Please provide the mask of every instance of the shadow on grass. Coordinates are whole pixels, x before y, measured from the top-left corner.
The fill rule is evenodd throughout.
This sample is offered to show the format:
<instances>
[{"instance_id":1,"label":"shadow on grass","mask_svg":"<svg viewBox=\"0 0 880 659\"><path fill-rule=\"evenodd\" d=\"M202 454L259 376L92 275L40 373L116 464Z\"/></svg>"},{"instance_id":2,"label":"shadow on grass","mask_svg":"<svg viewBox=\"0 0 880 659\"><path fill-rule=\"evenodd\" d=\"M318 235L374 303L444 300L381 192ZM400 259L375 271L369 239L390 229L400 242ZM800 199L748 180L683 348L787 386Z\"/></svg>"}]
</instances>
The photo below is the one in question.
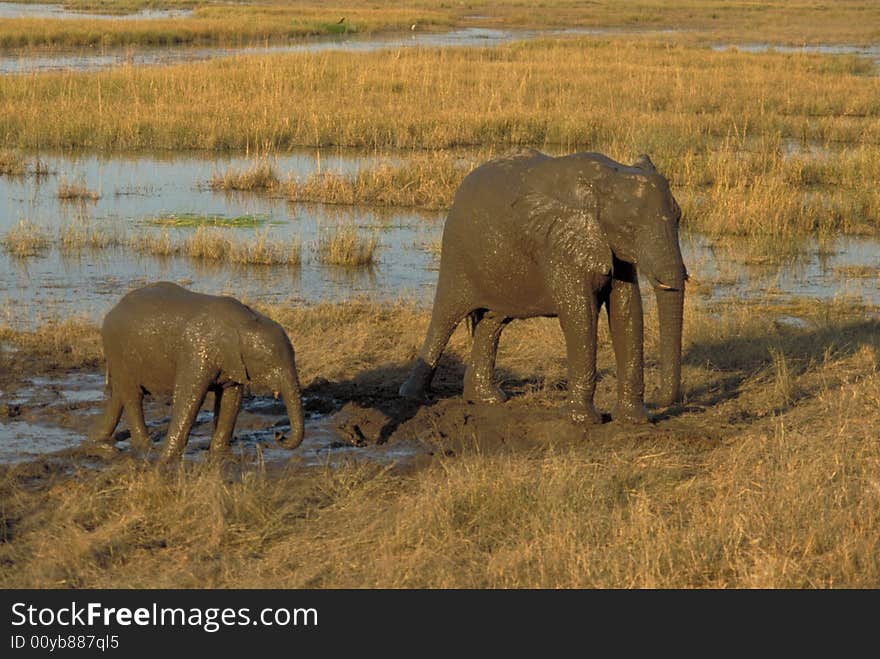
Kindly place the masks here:
<instances>
[{"instance_id":1,"label":"shadow on grass","mask_svg":"<svg viewBox=\"0 0 880 659\"><path fill-rule=\"evenodd\" d=\"M860 319L836 324L821 324L801 329L793 328L777 328L761 333L757 331L726 337L720 341L698 342L688 348L683 357L684 364L723 372L719 377L687 391L688 402L702 406L712 406L738 397L745 382L763 370L774 368L774 353L777 359L783 358L789 377L801 376L817 364L833 364L849 358L867 346L880 355L880 320ZM804 395L793 395L788 402L773 409L777 414L789 409ZM687 410L687 406L675 406L662 416L675 416Z\"/></svg>"}]
</instances>

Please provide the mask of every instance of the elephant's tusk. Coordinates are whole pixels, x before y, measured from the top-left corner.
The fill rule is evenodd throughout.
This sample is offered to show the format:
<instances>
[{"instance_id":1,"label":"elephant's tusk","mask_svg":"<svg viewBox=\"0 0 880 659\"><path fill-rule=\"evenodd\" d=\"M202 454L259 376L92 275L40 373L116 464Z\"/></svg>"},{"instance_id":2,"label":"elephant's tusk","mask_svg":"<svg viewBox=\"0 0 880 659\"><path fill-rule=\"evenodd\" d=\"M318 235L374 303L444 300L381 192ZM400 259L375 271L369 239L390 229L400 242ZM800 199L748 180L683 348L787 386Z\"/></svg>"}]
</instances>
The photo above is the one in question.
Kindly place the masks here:
<instances>
[{"instance_id":1,"label":"elephant's tusk","mask_svg":"<svg viewBox=\"0 0 880 659\"><path fill-rule=\"evenodd\" d=\"M662 290L669 291L673 291L678 290L677 288L661 283L657 282L656 287Z\"/></svg>"}]
</instances>

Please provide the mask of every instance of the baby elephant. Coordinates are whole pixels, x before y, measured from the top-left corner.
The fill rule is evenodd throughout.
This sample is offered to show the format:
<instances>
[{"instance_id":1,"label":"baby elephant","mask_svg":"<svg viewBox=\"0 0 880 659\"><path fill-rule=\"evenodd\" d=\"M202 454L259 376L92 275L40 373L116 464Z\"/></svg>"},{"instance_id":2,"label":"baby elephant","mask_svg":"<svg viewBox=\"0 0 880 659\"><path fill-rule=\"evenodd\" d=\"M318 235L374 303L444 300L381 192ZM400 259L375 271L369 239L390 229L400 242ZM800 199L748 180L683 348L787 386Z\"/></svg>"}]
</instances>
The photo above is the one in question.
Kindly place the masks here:
<instances>
[{"instance_id":1,"label":"baby elephant","mask_svg":"<svg viewBox=\"0 0 880 659\"><path fill-rule=\"evenodd\" d=\"M167 282L159 282L130 292L106 315L101 332L106 359L110 398L104 414L89 436L93 441L110 443L124 408L131 435L132 445L143 450L152 444L144 422L142 403L144 394L173 393L172 414L163 455L164 459L179 457L183 453L189 433L208 391L214 392L214 429L210 449L226 448L231 438L245 387L251 384L270 389L284 398L291 426L291 436L281 444L293 450L301 443L303 435L303 414L293 348L284 330L280 325L230 297L199 294Z\"/></svg>"}]
</instances>

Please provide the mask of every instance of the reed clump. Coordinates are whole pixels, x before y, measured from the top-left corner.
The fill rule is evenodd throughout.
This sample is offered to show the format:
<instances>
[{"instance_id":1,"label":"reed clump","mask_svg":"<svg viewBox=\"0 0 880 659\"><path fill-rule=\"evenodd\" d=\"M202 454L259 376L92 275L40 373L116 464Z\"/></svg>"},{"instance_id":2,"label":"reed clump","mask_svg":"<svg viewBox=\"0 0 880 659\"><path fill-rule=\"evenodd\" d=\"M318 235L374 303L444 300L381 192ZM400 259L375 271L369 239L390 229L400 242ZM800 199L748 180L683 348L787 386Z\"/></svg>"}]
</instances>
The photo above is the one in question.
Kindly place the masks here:
<instances>
[{"instance_id":1,"label":"reed clump","mask_svg":"<svg viewBox=\"0 0 880 659\"><path fill-rule=\"evenodd\" d=\"M6 232L2 239L2 245L4 250L15 257L24 258L43 255L50 247L51 241L45 228L29 220L21 220Z\"/></svg>"},{"instance_id":2,"label":"reed clump","mask_svg":"<svg viewBox=\"0 0 880 659\"><path fill-rule=\"evenodd\" d=\"M98 191L90 189L87 187L83 179L72 180L62 177L60 181L56 195L61 200L67 202L83 202L88 201L95 202L100 199L101 195Z\"/></svg>"},{"instance_id":3,"label":"reed clump","mask_svg":"<svg viewBox=\"0 0 880 659\"><path fill-rule=\"evenodd\" d=\"M286 240L279 239L264 231L258 231L250 237L234 236L223 229L207 226L199 226L194 233L184 238L174 239L167 230L136 234L127 241L127 245L133 250L158 256L181 256L211 262L226 262L244 265L279 266L298 267L302 262L302 254L301 241L297 238Z\"/></svg>"},{"instance_id":4,"label":"reed clump","mask_svg":"<svg viewBox=\"0 0 880 659\"><path fill-rule=\"evenodd\" d=\"M19 177L30 175L38 177L46 176L50 172L48 164L39 158L28 158L14 151L8 150L0 150L0 176Z\"/></svg>"},{"instance_id":5,"label":"reed clump","mask_svg":"<svg viewBox=\"0 0 880 659\"><path fill-rule=\"evenodd\" d=\"M390 162L384 158L376 158L373 163L361 167L354 173L346 174L330 171L317 171L301 179L294 178L287 181L284 187L286 196L292 201L330 203L335 204L415 207L434 209L447 207L460 181L480 160L480 154L454 155L438 152L404 154L400 162Z\"/></svg>"},{"instance_id":6,"label":"reed clump","mask_svg":"<svg viewBox=\"0 0 880 659\"><path fill-rule=\"evenodd\" d=\"M65 224L58 229L58 243L60 251L79 251L85 249L101 249L118 246L124 244L124 240L118 227L109 228L96 226L86 218L81 218Z\"/></svg>"},{"instance_id":7,"label":"reed clump","mask_svg":"<svg viewBox=\"0 0 880 659\"><path fill-rule=\"evenodd\" d=\"M319 228L319 235L315 244L315 248L319 261L328 265L351 266L369 266L375 262L375 255L378 244L378 237L376 233L365 235L352 225L339 223L331 227Z\"/></svg>"},{"instance_id":8,"label":"reed clump","mask_svg":"<svg viewBox=\"0 0 880 659\"><path fill-rule=\"evenodd\" d=\"M209 182L209 187L214 190L237 191L271 190L279 186L279 179L276 167L266 159L262 159L253 163L245 169L228 168L224 173L215 173Z\"/></svg>"}]
</instances>

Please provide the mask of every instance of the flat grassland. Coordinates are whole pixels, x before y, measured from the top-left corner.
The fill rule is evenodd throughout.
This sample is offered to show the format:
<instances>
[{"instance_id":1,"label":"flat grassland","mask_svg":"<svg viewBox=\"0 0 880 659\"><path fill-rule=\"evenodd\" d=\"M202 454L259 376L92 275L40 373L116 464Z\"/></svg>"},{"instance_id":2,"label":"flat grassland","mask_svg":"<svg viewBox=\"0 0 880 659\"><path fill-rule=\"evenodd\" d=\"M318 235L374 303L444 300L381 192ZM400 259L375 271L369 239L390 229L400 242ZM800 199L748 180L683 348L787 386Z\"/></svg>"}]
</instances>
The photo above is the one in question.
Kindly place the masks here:
<instances>
[{"instance_id":1,"label":"flat grassland","mask_svg":"<svg viewBox=\"0 0 880 659\"><path fill-rule=\"evenodd\" d=\"M800 329L775 323L778 310L757 304L704 311L692 302L687 303L683 404L663 413L655 425L636 427L607 423L586 433L554 418L564 395L564 349L557 322L543 319L512 324L502 339L498 374L515 397L496 412L457 399L468 340L460 329L439 373L438 402L421 410L422 439L436 443L436 458L411 472L365 463L270 471L255 463L207 463L162 469L134 458L121 458L97 471L42 461L2 469L0 484L0 583L10 587L873 587L880 585L880 450L876 430L880 425L880 322L860 308L804 300L793 311L808 322ZM284 324L296 345L300 373L309 396L343 396L369 407L391 406L429 315L407 303L388 305L356 302L296 309L287 305L262 309ZM3 329L0 336L20 349L5 356L4 371L64 368L92 372L102 363L96 326L75 318L47 324L31 335ZM615 384L607 334L600 343L599 408L610 409ZM647 327L647 355L657 354L653 317ZM656 376L650 361L649 385Z\"/></svg>"},{"instance_id":2,"label":"flat grassland","mask_svg":"<svg viewBox=\"0 0 880 659\"><path fill-rule=\"evenodd\" d=\"M217 44L232 45L259 42L277 42L308 35L442 29L467 26L524 28L567 28L687 31L723 39L740 38L746 32L753 39L798 45L806 43L875 43L880 35L880 8L869 0L843 0L838 2L769 0L764 2L703 0L638 0L621 3L614 0L551 0L541 3L540 12L523 0L472 0L466 3L439 3L434 0L409 0L382 5L366 0L320 3L313 0L216 4L193 0L69 0L63 4L73 10L123 14L146 8L192 9L191 16L132 20L97 20L89 17L61 19L0 19L0 48L51 48Z\"/></svg>"}]
</instances>

